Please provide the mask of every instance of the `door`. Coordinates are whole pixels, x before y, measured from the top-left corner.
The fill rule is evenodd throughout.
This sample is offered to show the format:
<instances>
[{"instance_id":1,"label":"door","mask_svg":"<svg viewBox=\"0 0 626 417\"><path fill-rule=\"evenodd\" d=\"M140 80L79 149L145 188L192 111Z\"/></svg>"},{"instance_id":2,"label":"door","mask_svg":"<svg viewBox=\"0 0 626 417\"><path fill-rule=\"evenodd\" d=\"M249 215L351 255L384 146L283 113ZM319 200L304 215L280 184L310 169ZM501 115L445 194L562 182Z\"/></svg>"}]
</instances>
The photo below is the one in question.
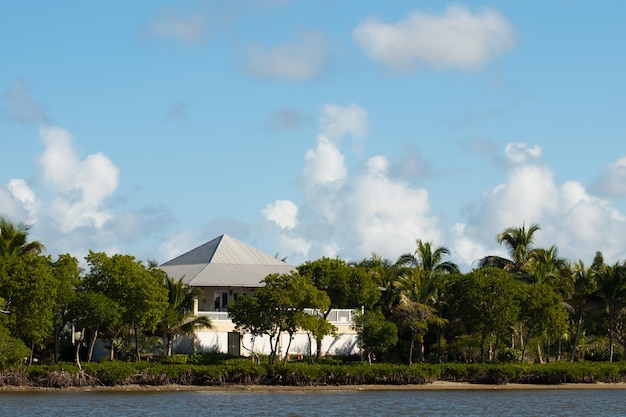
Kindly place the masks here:
<instances>
[{"instance_id":1,"label":"door","mask_svg":"<svg viewBox=\"0 0 626 417\"><path fill-rule=\"evenodd\" d=\"M228 332L228 354L231 355L240 356L240 337L241 337L239 332Z\"/></svg>"}]
</instances>

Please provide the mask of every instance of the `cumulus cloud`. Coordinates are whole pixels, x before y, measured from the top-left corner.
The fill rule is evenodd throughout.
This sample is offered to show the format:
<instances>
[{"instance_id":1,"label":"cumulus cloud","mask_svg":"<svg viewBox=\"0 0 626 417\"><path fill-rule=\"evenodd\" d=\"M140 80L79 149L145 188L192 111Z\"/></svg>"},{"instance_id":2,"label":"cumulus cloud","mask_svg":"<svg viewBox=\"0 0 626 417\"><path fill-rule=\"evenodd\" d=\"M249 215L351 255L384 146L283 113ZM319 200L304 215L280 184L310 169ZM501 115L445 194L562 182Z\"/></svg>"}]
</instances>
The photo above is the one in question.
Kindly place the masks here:
<instances>
[{"instance_id":1,"label":"cumulus cloud","mask_svg":"<svg viewBox=\"0 0 626 417\"><path fill-rule=\"evenodd\" d=\"M47 123L49 118L42 106L31 97L27 83L23 80L17 80L9 90L4 95L8 117L17 122L25 124L36 124Z\"/></svg>"},{"instance_id":2,"label":"cumulus cloud","mask_svg":"<svg viewBox=\"0 0 626 417\"><path fill-rule=\"evenodd\" d=\"M590 188L592 192L600 196L605 197L622 198L626 197L626 155L623 155L622 157L608 165L598 177L593 182Z\"/></svg>"},{"instance_id":3,"label":"cumulus cloud","mask_svg":"<svg viewBox=\"0 0 626 417\"><path fill-rule=\"evenodd\" d=\"M433 15L417 11L412 12L407 18L395 23L382 22L375 16L370 17L354 29L352 37L367 56L395 70L405 71L422 65L426 65L439 69L453 68L463 70L473 70L481 68L486 62L511 50L515 44L515 37L512 25L496 10L487 7L475 14L465 7L459 6L449 6L443 15Z\"/></svg>"},{"instance_id":4,"label":"cumulus cloud","mask_svg":"<svg viewBox=\"0 0 626 417\"><path fill-rule=\"evenodd\" d=\"M91 154L81 161L72 145L72 136L66 130L56 127L40 128L40 134L46 148L39 160L44 180L47 184L57 190L57 195L49 209L54 216L64 232L69 232L79 227L90 226L101 229L107 220L111 219L112 215L105 207L103 203L116 189L118 184L119 170L106 156L101 153Z\"/></svg>"},{"instance_id":5,"label":"cumulus cloud","mask_svg":"<svg viewBox=\"0 0 626 417\"><path fill-rule=\"evenodd\" d=\"M205 13L201 11L183 12L179 10L173 10L170 9L162 11L160 16L152 18L145 26L144 30L147 35L158 40L172 41L187 45L196 45L205 41L208 35L208 21Z\"/></svg>"},{"instance_id":6,"label":"cumulus cloud","mask_svg":"<svg viewBox=\"0 0 626 417\"><path fill-rule=\"evenodd\" d=\"M288 200L276 200L275 202L267 205L265 209L262 210L262 213L268 221L274 222L277 225L282 229L293 229L297 224L298 207L292 202Z\"/></svg>"},{"instance_id":7,"label":"cumulus cloud","mask_svg":"<svg viewBox=\"0 0 626 417\"><path fill-rule=\"evenodd\" d=\"M8 184L8 187L15 200L20 203L27 212L30 218L36 215L36 199L34 191L31 189L26 180L22 179L11 179Z\"/></svg>"},{"instance_id":8,"label":"cumulus cloud","mask_svg":"<svg viewBox=\"0 0 626 417\"><path fill-rule=\"evenodd\" d=\"M390 165L386 157L380 155L369 158L361 169L351 173L345 161L345 156L340 147L342 141L347 137L363 139L367 133L367 113L362 107L352 104L346 106L328 105L323 109L315 146L305 153L305 163L300 181L304 201L299 206L298 223L283 222L291 228L284 227L277 239L281 253L286 253L292 261L325 256L338 256L355 260L370 256L373 251L383 256L396 256L414 249L416 236L428 240L441 241L442 235L437 219L430 214L430 204L427 190L413 187L407 182L389 175ZM266 216L266 220L276 222L267 215L279 211L271 203L263 212Z\"/></svg>"},{"instance_id":9,"label":"cumulus cloud","mask_svg":"<svg viewBox=\"0 0 626 417\"><path fill-rule=\"evenodd\" d=\"M452 246L461 263L468 266L481 257L493 254L507 256L502 247L498 247L494 236L508 227L518 227L524 224L538 223L542 230L536 234L536 245L547 247L556 244L561 255L573 261L580 259L590 262L596 250L601 250L607 260L623 259L626 254L626 246L621 238L626 232L626 219L606 200L592 196L579 181L567 181L562 184L555 183L554 175L543 159L540 146L529 147L526 143L508 144L505 149L507 164L507 180L484 194L468 218L467 223L454 225Z\"/></svg>"},{"instance_id":10,"label":"cumulus cloud","mask_svg":"<svg viewBox=\"0 0 626 417\"><path fill-rule=\"evenodd\" d=\"M259 78L279 79L293 81L302 81L310 79L321 73L325 68L328 54L326 42L320 33L313 31L301 35L291 42L267 48L257 42L249 48L243 67L250 74Z\"/></svg>"},{"instance_id":11,"label":"cumulus cloud","mask_svg":"<svg viewBox=\"0 0 626 417\"><path fill-rule=\"evenodd\" d=\"M31 237L44 243L51 254L69 253L81 260L91 250L119 253L121 244L127 247L140 237L144 238L159 232L173 222L171 214L165 207L144 208L136 210L119 206L114 210L112 198L118 190L119 168L101 152L81 157L75 147L72 136L67 130L54 126L40 128L39 133L44 148L37 160L40 171L27 179L13 178L6 184L0 184L0 204L3 214L14 222L25 221L32 225ZM143 253L147 258L153 254Z\"/></svg>"}]
</instances>

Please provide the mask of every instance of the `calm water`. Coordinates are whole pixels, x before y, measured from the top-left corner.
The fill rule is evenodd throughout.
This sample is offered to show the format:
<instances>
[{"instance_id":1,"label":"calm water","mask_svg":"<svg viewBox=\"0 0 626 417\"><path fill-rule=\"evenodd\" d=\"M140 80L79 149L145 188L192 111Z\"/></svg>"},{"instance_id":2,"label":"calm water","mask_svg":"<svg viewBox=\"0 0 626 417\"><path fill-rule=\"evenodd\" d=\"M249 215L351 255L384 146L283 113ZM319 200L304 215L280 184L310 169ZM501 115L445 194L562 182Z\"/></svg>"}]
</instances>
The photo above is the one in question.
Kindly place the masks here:
<instances>
[{"instance_id":1,"label":"calm water","mask_svg":"<svg viewBox=\"0 0 626 417\"><path fill-rule=\"evenodd\" d=\"M32 392L22 393L0 392L0 416L171 416L283 416L287 417L306 416L540 416L626 416L626 390L617 389L597 390L551 390L412 391L341 391L319 392L304 391L296 392L117 392Z\"/></svg>"}]
</instances>

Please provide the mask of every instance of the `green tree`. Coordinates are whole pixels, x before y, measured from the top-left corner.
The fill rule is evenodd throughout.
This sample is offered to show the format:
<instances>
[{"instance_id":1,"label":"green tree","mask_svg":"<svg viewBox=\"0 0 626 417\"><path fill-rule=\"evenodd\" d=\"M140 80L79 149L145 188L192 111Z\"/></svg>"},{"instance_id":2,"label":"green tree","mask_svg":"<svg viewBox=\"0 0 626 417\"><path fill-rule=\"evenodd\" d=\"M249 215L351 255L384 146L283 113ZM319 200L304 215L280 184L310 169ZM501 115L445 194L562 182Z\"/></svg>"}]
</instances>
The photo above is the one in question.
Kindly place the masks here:
<instances>
[{"instance_id":1,"label":"green tree","mask_svg":"<svg viewBox=\"0 0 626 417\"><path fill-rule=\"evenodd\" d=\"M76 287L80 282L81 268L79 267L78 260L68 254L64 254L59 256L56 262L52 263L53 272L57 282L56 295L56 305L54 309L54 359L56 363L59 359L61 332L70 319L68 315L70 306L76 296Z\"/></svg>"},{"instance_id":2,"label":"green tree","mask_svg":"<svg viewBox=\"0 0 626 417\"><path fill-rule=\"evenodd\" d=\"M482 258L479 264L482 267L494 267L504 269L523 276L531 252L533 248L534 234L541 229L537 224L532 224L528 229L523 225L517 228L513 227L507 228L496 237L498 243L506 247L510 255L510 259L503 258L498 256L489 256Z\"/></svg>"},{"instance_id":3,"label":"green tree","mask_svg":"<svg viewBox=\"0 0 626 417\"><path fill-rule=\"evenodd\" d=\"M43 244L37 241L28 242L28 236L30 228L28 224L21 222L17 224L12 223L7 217L0 216L0 256L22 255L29 254L39 254L46 248Z\"/></svg>"},{"instance_id":4,"label":"green tree","mask_svg":"<svg viewBox=\"0 0 626 417\"><path fill-rule=\"evenodd\" d=\"M19 338L12 337L8 329L0 324L0 370L4 370L24 363L24 359L31 353L29 349Z\"/></svg>"},{"instance_id":5,"label":"green tree","mask_svg":"<svg viewBox=\"0 0 626 417\"><path fill-rule=\"evenodd\" d=\"M613 360L614 348L615 324L616 318L619 311L626 303L626 271L618 262L611 266L605 265L593 272L597 283L596 295L602 302L608 315L609 347L610 351L609 356L611 362Z\"/></svg>"},{"instance_id":6,"label":"green tree","mask_svg":"<svg viewBox=\"0 0 626 417\"><path fill-rule=\"evenodd\" d=\"M9 312L7 316L8 327L13 335L21 340L31 348L29 363L32 362L35 348L43 347L44 341L52 335L54 327L54 312L56 305L57 292L59 284L55 276L50 258L40 255L30 253L19 256L5 256L0 258L3 265L4 274L0 278L0 297L4 298Z\"/></svg>"},{"instance_id":7,"label":"green tree","mask_svg":"<svg viewBox=\"0 0 626 417\"><path fill-rule=\"evenodd\" d=\"M443 257L450 254L449 249L444 246L433 248L432 242L424 242L418 239L416 242L417 248L413 254L409 253L401 255L397 263L402 266L407 266L424 271L426 280L433 280L440 276L452 273L459 273L459 269L457 265L450 261L443 261Z\"/></svg>"},{"instance_id":8,"label":"green tree","mask_svg":"<svg viewBox=\"0 0 626 417\"><path fill-rule=\"evenodd\" d=\"M167 290L162 286L163 278L162 271L147 268L143 263L128 255L114 255L110 257L104 253L90 252L86 259L90 269L84 280L88 287L102 293L119 304L123 310L123 323L129 325L133 330L135 342L135 353L137 362L141 360L140 341L144 331L153 333L168 306L167 297Z\"/></svg>"},{"instance_id":9,"label":"green tree","mask_svg":"<svg viewBox=\"0 0 626 417\"><path fill-rule=\"evenodd\" d=\"M396 282L397 291L400 295L408 298L414 305L408 311L419 312L418 316L423 317L425 321L431 324L436 324L439 349L439 354L441 357L441 330L445 321L441 316L442 306L444 302L443 291L446 276L459 273L459 268L455 263L443 260L444 256L450 255L449 249L443 246L433 247L432 242L424 242L418 239L415 252L401 255L396 264L401 275ZM417 337L420 341L420 360L424 361L424 334L411 332L412 337ZM403 307L395 311L406 313L406 308L412 304L405 302ZM414 326L418 323L413 322L413 329L424 326ZM410 353L413 346L413 340L411 340ZM407 320L401 320L406 324ZM431 307L428 309L421 306ZM425 326L427 331L429 326ZM430 310L431 314L427 314Z\"/></svg>"},{"instance_id":10,"label":"green tree","mask_svg":"<svg viewBox=\"0 0 626 417\"><path fill-rule=\"evenodd\" d=\"M370 310L363 312L356 310L353 319L353 328L357 331L359 345L363 352L367 357L370 365L376 353L383 354L392 346L396 344L398 340L397 329L396 325L386 319L381 311L377 310Z\"/></svg>"},{"instance_id":11,"label":"green tree","mask_svg":"<svg viewBox=\"0 0 626 417\"><path fill-rule=\"evenodd\" d=\"M594 276L590 269L586 268L582 260L578 260L570 270L571 275L569 288L565 300L571 311L575 329L570 358L570 362L573 362L575 359L582 328L584 314L591 310L594 305L592 297L595 291L595 283Z\"/></svg>"},{"instance_id":12,"label":"green tree","mask_svg":"<svg viewBox=\"0 0 626 417\"><path fill-rule=\"evenodd\" d=\"M78 293L70 306L69 316L73 318L73 322L76 328L80 333L81 340L85 339L87 334L90 334L87 353L87 363L92 361L94 349L96 341L101 334L108 338L113 339L112 335L118 334L122 319L123 308L115 301L111 299L101 292L83 290ZM78 342L76 350L76 360L79 361L80 356L80 345L82 344ZM114 355L114 350L112 349L110 354Z\"/></svg>"},{"instance_id":13,"label":"green tree","mask_svg":"<svg viewBox=\"0 0 626 417\"><path fill-rule=\"evenodd\" d=\"M201 291L197 288L191 288L184 284L182 279L176 280L165 276L164 285L168 295L168 307L164 312L163 317L157 328L157 333L163 335L166 340L166 352L168 356L172 356L172 344L175 337L180 334L187 335L195 335L196 330L203 328L212 328L211 320L205 316L194 316L193 311L194 299L200 295Z\"/></svg>"},{"instance_id":14,"label":"green tree","mask_svg":"<svg viewBox=\"0 0 626 417\"><path fill-rule=\"evenodd\" d=\"M543 283L535 283L533 284L527 284L522 287L525 293L522 299L520 316L523 327L523 335L522 358L525 359L526 348L533 338L537 341L537 354L539 362L543 362L541 350L541 340L546 339L549 345L551 335L562 335L566 326L567 316L562 297L550 285Z\"/></svg>"},{"instance_id":15,"label":"green tree","mask_svg":"<svg viewBox=\"0 0 626 417\"><path fill-rule=\"evenodd\" d=\"M270 274L262 281L265 285L258 290L252 298L240 297L229 307L229 313L237 328L247 331L256 336L263 335L269 336L270 342L270 363L274 362L278 354L278 347L281 335L284 331L289 334L289 342L282 361L287 359L292 339L297 330L311 325L311 316L316 314L304 310L309 309L320 311L326 311L330 303L328 295L323 291L315 287L310 279L297 273L291 274Z\"/></svg>"},{"instance_id":16,"label":"green tree","mask_svg":"<svg viewBox=\"0 0 626 417\"><path fill-rule=\"evenodd\" d=\"M316 288L325 292L329 298L329 304L321 310L323 318L326 319L332 309L351 308L351 309L363 306L369 309L380 297L380 290L372 278L364 269L352 266L340 259L324 257L315 261L309 261L297 267L298 274L311 281ZM321 339L316 338L317 346L317 356L321 355Z\"/></svg>"},{"instance_id":17,"label":"green tree","mask_svg":"<svg viewBox=\"0 0 626 417\"><path fill-rule=\"evenodd\" d=\"M481 362L486 360L486 348L485 343L489 335L495 336L496 344L510 333L510 329L517 322L520 309L519 301L520 285L507 271L495 268L480 268L456 278L450 285L450 299L452 314L459 319L468 332L480 334L481 340Z\"/></svg>"},{"instance_id":18,"label":"green tree","mask_svg":"<svg viewBox=\"0 0 626 417\"><path fill-rule=\"evenodd\" d=\"M387 317L391 317L393 308L398 301L398 295L395 289L395 284L400 274L400 267L395 263L388 259L384 259L373 252L371 256L351 265L364 271L367 275L371 277L379 292L379 296L374 305L381 307L383 314ZM371 309L373 306L368 303L360 303L366 308ZM376 292L372 290L372 300L375 296ZM360 305L356 304L353 307Z\"/></svg>"}]
</instances>

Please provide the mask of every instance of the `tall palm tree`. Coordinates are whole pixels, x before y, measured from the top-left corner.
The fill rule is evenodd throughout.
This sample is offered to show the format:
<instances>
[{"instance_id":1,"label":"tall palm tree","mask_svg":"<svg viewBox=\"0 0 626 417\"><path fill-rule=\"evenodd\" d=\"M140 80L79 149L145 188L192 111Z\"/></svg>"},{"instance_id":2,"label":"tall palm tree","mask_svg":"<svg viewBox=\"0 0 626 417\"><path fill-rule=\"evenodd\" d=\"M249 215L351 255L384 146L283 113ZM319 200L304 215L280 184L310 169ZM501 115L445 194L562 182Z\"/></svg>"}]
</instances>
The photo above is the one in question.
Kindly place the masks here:
<instances>
[{"instance_id":1,"label":"tall palm tree","mask_svg":"<svg viewBox=\"0 0 626 417\"><path fill-rule=\"evenodd\" d=\"M611 266L605 265L594 271L597 285L596 295L601 299L606 309L608 315L609 339L609 359L612 363L614 350L613 346L614 336L614 325L617 314L620 308L626 304L626 271L618 262Z\"/></svg>"},{"instance_id":2,"label":"tall palm tree","mask_svg":"<svg viewBox=\"0 0 626 417\"><path fill-rule=\"evenodd\" d=\"M418 322L423 321L422 330L415 332L416 326L411 326L412 337L417 336L420 347L420 359L424 361L424 352L423 337L428 328L429 323L437 324L440 328L443 323L441 316L441 305L443 301L443 277L448 274L460 272L458 266L450 261L443 261L443 257L450 254L449 249L444 246L433 248L432 242L424 242L419 239L415 241L417 246L414 253L407 253L400 256L396 264L401 268L402 273L396 285L401 298L404 302L399 307L407 311L407 306L412 306L411 311L418 313ZM412 338L410 357L408 361L411 361L413 342ZM437 338L441 341L440 330Z\"/></svg>"},{"instance_id":3,"label":"tall palm tree","mask_svg":"<svg viewBox=\"0 0 626 417\"><path fill-rule=\"evenodd\" d=\"M594 275L589 268L586 268L582 260L578 260L570 270L571 273L565 301L573 315L575 329L574 334L574 338L572 342L572 350L570 356L570 363L575 360L578 345L580 338L584 313L594 305L592 295L595 290L595 284Z\"/></svg>"},{"instance_id":4,"label":"tall palm tree","mask_svg":"<svg viewBox=\"0 0 626 417\"><path fill-rule=\"evenodd\" d=\"M529 255L533 249L534 234L541 229L537 224L533 224L527 229L524 224L520 227L510 227L498 234L496 238L498 243L506 246L510 256L510 259L503 258L498 256L488 256L479 261L479 267L496 267L519 274L523 274L529 259Z\"/></svg>"},{"instance_id":5,"label":"tall palm tree","mask_svg":"<svg viewBox=\"0 0 626 417\"><path fill-rule=\"evenodd\" d=\"M165 280L164 285L168 292L168 299L169 305L158 328L159 333L163 335L166 339L166 352L169 357L172 353L172 343L176 335L180 334L187 335L195 335L195 331L201 328L210 328L212 325L211 320L205 316L193 316L193 309L194 299L200 295L200 290L197 288L190 288L183 283L182 278L178 280L167 277Z\"/></svg>"},{"instance_id":6,"label":"tall palm tree","mask_svg":"<svg viewBox=\"0 0 626 417\"><path fill-rule=\"evenodd\" d=\"M28 236L30 228L30 225L22 222L15 224L7 218L3 216L0 216L0 256L22 255L34 253L34 254L38 254L45 250L45 246L38 241L28 242Z\"/></svg>"},{"instance_id":7,"label":"tall palm tree","mask_svg":"<svg viewBox=\"0 0 626 417\"><path fill-rule=\"evenodd\" d=\"M397 263L399 265L422 269L426 274L428 279L451 273L458 273L459 269L457 265L450 261L443 261L443 256L451 254L449 249L444 246L438 247L433 249L432 242L424 242L420 239L416 240L417 247L414 253L407 253L400 256Z\"/></svg>"}]
</instances>

